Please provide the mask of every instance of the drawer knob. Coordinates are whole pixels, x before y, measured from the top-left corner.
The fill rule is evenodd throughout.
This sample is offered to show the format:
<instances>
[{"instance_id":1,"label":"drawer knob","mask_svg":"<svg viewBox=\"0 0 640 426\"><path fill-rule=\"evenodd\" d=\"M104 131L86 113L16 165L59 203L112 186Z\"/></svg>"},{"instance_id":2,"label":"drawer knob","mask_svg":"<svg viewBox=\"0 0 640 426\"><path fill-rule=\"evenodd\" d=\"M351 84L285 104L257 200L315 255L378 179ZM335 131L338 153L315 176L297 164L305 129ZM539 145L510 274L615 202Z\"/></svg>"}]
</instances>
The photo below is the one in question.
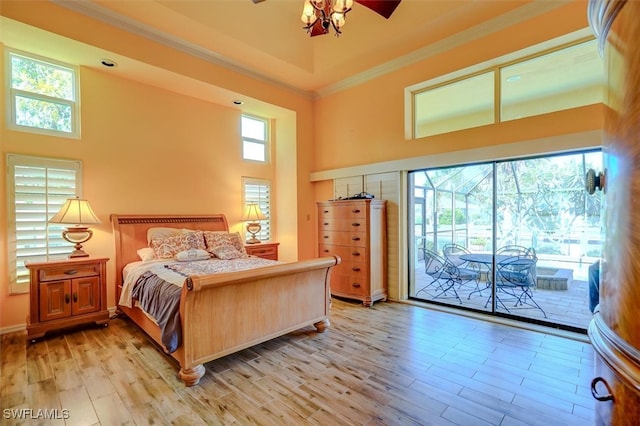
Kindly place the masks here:
<instances>
[{"instance_id":1,"label":"drawer knob","mask_svg":"<svg viewBox=\"0 0 640 426\"><path fill-rule=\"evenodd\" d=\"M326 235L322 237L325 239L328 239L329 237L330 236Z\"/></svg>"},{"instance_id":2,"label":"drawer knob","mask_svg":"<svg viewBox=\"0 0 640 426\"><path fill-rule=\"evenodd\" d=\"M358 267L352 267L352 271L359 272L361 269Z\"/></svg>"},{"instance_id":3,"label":"drawer knob","mask_svg":"<svg viewBox=\"0 0 640 426\"><path fill-rule=\"evenodd\" d=\"M352 286L356 288L360 288L362 286L358 283L352 283Z\"/></svg>"},{"instance_id":4,"label":"drawer knob","mask_svg":"<svg viewBox=\"0 0 640 426\"><path fill-rule=\"evenodd\" d=\"M351 240L355 241L359 241L360 239L360 237L355 236L351 238L353 239Z\"/></svg>"},{"instance_id":5,"label":"drawer knob","mask_svg":"<svg viewBox=\"0 0 640 426\"><path fill-rule=\"evenodd\" d=\"M69 270L68 270L64 272L64 274L69 275L73 275L77 273L77 270L73 269Z\"/></svg>"},{"instance_id":6,"label":"drawer knob","mask_svg":"<svg viewBox=\"0 0 640 426\"><path fill-rule=\"evenodd\" d=\"M328 226L330 224L326 222L322 224L325 226Z\"/></svg>"},{"instance_id":7,"label":"drawer knob","mask_svg":"<svg viewBox=\"0 0 640 426\"><path fill-rule=\"evenodd\" d=\"M70 296L69 294L65 294L65 303L68 304L69 304L70 300Z\"/></svg>"},{"instance_id":8,"label":"drawer knob","mask_svg":"<svg viewBox=\"0 0 640 426\"><path fill-rule=\"evenodd\" d=\"M323 213L329 213L329 211L328 210L324 210Z\"/></svg>"},{"instance_id":9,"label":"drawer knob","mask_svg":"<svg viewBox=\"0 0 640 426\"><path fill-rule=\"evenodd\" d=\"M76 302L78 301L78 297L77 293L74 292L73 295L73 301Z\"/></svg>"},{"instance_id":10,"label":"drawer knob","mask_svg":"<svg viewBox=\"0 0 640 426\"><path fill-rule=\"evenodd\" d=\"M352 226L356 227L360 226L360 223L352 223Z\"/></svg>"},{"instance_id":11,"label":"drawer knob","mask_svg":"<svg viewBox=\"0 0 640 426\"><path fill-rule=\"evenodd\" d=\"M352 213L359 213L360 211L360 209L352 209Z\"/></svg>"},{"instance_id":12,"label":"drawer knob","mask_svg":"<svg viewBox=\"0 0 640 426\"><path fill-rule=\"evenodd\" d=\"M358 252L352 252L352 255L355 256L360 256L360 253Z\"/></svg>"},{"instance_id":13,"label":"drawer knob","mask_svg":"<svg viewBox=\"0 0 640 426\"><path fill-rule=\"evenodd\" d=\"M329 253L329 250L327 249L322 250L326 253Z\"/></svg>"}]
</instances>

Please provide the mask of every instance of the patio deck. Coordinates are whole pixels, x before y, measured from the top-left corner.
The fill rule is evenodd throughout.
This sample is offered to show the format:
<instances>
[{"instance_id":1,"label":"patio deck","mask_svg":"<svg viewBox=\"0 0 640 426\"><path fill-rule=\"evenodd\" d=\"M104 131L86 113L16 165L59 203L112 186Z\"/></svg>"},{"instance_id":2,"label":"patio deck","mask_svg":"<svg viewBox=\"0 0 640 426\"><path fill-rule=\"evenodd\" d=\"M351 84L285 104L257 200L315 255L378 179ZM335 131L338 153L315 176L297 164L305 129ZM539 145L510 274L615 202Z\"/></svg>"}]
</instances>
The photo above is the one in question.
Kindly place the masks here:
<instances>
[{"instance_id":1,"label":"patio deck","mask_svg":"<svg viewBox=\"0 0 640 426\"><path fill-rule=\"evenodd\" d=\"M513 308L513 302L509 298L500 296L511 314L529 318L547 321L558 324L581 328L586 330L593 314L589 311L588 300L588 281L574 278L568 285L567 290L553 290L538 288L532 289L533 298L547 314L546 320L539 309L529 306ZM438 293L435 289L436 285L430 286L426 291L422 291L412 296L423 300L447 303L453 307L460 306L487 311L491 310L491 300L485 309L490 293L486 288L481 293L475 292L475 282L469 282L460 286L456 285L455 288L460 298L459 302L450 290L446 295L435 297ZM431 282L432 278L425 274L422 261L416 270L416 293ZM498 312L506 312L504 308L498 306ZM483 285L481 281L480 285L481 289Z\"/></svg>"}]
</instances>

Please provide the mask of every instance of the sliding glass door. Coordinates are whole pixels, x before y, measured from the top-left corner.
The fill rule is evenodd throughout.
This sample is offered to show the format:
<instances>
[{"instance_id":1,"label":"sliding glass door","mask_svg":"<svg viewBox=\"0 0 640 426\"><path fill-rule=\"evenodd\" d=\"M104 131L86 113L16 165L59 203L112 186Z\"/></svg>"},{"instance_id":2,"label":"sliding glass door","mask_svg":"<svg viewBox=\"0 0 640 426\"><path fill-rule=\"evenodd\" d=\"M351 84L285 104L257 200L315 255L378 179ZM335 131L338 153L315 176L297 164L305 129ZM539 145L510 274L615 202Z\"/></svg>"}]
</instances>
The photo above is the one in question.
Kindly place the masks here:
<instances>
[{"instance_id":1,"label":"sliding glass door","mask_svg":"<svg viewBox=\"0 0 640 426\"><path fill-rule=\"evenodd\" d=\"M410 263L409 296L415 299L573 329L585 330L592 315L589 310L588 269L600 256L600 196L589 196L584 189L584 175L589 168L601 169L601 153L594 151L434 169L415 170L409 173L409 201L413 207L409 210L410 236Z\"/></svg>"}]
</instances>

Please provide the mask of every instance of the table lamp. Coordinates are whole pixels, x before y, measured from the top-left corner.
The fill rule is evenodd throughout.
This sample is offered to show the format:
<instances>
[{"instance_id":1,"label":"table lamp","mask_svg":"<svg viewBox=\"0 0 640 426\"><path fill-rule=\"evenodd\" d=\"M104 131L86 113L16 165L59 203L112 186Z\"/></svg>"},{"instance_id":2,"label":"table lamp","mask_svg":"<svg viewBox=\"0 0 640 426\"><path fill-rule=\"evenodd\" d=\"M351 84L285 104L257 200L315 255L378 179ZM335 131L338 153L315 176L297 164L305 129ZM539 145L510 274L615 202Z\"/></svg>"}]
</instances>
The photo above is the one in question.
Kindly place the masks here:
<instances>
[{"instance_id":1,"label":"table lamp","mask_svg":"<svg viewBox=\"0 0 640 426\"><path fill-rule=\"evenodd\" d=\"M246 241L247 244L256 244L262 242L255 235L260 232L261 228L261 224L257 221L263 220L268 218L262 213L258 204L253 202L247 204L244 211L241 220L247 222L246 228L247 232L251 235L251 238Z\"/></svg>"},{"instance_id":2,"label":"table lamp","mask_svg":"<svg viewBox=\"0 0 640 426\"><path fill-rule=\"evenodd\" d=\"M101 223L92 210L87 200L76 197L67 199L59 211L47 222L52 223L68 224L73 226L67 226L65 231L62 232L62 237L67 241L75 245L74 250L69 256L70 258L90 256L82 248L82 244L91 239L93 232L85 225L92 224L97 224Z\"/></svg>"}]
</instances>

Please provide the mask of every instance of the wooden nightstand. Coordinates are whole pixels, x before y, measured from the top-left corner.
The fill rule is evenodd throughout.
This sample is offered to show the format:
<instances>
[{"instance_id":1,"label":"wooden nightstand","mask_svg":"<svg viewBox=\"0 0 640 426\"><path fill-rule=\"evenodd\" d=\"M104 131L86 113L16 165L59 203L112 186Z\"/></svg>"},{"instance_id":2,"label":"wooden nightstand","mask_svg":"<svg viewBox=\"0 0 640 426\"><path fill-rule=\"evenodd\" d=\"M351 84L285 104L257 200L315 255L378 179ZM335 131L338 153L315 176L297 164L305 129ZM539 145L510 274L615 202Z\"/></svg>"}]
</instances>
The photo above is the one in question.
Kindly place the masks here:
<instances>
[{"instance_id":1,"label":"wooden nightstand","mask_svg":"<svg viewBox=\"0 0 640 426\"><path fill-rule=\"evenodd\" d=\"M266 243L254 244L246 244L245 247L247 254L267 259L278 260L278 249L279 243L275 242L264 242Z\"/></svg>"},{"instance_id":2,"label":"wooden nightstand","mask_svg":"<svg viewBox=\"0 0 640 426\"><path fill-rule=\"evenodd\" d=\"M48 262L30 262L25 265L30 271L30 311L27 320L27 335L30 340L44 336L47 331L93 322L107 325L109 318L106 293L106 263L109 258L97 258L84 257Z\"/></svg>"}]
</instances>

